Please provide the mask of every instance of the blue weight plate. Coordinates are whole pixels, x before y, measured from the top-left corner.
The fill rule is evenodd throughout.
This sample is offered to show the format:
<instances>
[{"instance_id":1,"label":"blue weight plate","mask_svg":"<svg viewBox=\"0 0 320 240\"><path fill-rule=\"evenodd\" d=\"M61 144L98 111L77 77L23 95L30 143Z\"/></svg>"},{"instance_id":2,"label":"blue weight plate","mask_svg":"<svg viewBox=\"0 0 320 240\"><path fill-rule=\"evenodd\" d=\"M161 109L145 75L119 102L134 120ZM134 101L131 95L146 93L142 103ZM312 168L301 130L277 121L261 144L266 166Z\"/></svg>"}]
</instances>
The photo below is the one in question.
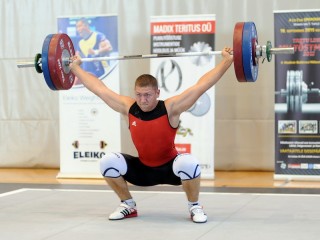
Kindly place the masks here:
<instances>
[{"instance_id":1,"label":"blue weight plate","mask_svg":"<svg viewBox=\"0 0 320 240\"><path fill-rule=\"evenodd\" d=\"M51 40L54 35L53 34L49 34L45 39L42 48L42 60L41 58L42 65L42 69L45 80L48 86L51 90L57 90L53 83L53 82L50 75L48 60L49 47L50 43Z\"/></svg>"},{"instance_id":2,"label":"blue weight plate","mask_svg":"<svg viewBox=\"0 0 320 240\"><path fill-rule=\"evenodd\" d=\"M242 48L242 49L243 71L247 82L255 82L257 78L259 65L258 64L254 64L253 60L254 56L255 53L253 52L255 48L253 48L252 43L253 43L252 39L258 39L256 28L254 23L252 22L245 22L243 29Z\"/></svg>"}]
</instances>

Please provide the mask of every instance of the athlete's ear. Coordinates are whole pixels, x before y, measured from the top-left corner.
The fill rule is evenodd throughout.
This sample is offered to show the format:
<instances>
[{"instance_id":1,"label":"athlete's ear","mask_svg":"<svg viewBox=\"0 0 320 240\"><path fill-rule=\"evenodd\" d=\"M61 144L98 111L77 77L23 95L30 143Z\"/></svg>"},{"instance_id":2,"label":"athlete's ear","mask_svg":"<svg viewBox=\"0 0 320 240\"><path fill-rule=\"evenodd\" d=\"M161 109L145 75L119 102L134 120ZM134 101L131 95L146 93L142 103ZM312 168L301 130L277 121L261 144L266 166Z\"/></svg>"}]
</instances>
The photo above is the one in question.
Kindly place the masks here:
<instances>
[{"instance_id":1,"label":"athlete's ear","mask_svg":"<svg viewBox=\"0 0 320 240\"><path fill-rule=\"evenodd\" d=\"M157 89L156 92L158 98L160 94L160 89Z\"/></svg>"}]
</instances>

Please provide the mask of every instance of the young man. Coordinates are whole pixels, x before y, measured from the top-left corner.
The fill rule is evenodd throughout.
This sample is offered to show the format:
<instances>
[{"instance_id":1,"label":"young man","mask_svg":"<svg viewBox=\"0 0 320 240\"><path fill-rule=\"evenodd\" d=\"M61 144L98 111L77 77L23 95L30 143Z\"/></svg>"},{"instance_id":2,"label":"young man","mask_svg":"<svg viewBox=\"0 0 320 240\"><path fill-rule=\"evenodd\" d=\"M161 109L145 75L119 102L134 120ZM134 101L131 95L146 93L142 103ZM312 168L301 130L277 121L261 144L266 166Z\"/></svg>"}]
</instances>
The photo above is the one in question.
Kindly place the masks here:
<instances>
[{"instance_id":1,"label":"young man","mask_svg":"<svg viewBox=\"0 0 320 240\"><path fill-rule=\"evenodd\" d=\"M105 155L101 160L100 165L101 173L109 185L115 192L121 200L121 204L109 217L110 220L117 220L137 216L137 211L136 204L131 195L128 188L127 182L140 186L150 186L161 184L182 185L187 197L190 215L192 220L197 223L202 223L207 221L207 217L198 201L200 188L200 168L197 159L190 154L179 154L175 148L174 141L180 118L181 113L188 110L197 100L201 95L218 82L233 62L232 48L224 48L222 51L222 59L217 66L202 76L195 85L190 87L180 94L169 98L164 101L158 100L160 92L157 81L153 76L146 74L139 76L135 83L135 98L124 96L114 92L110 89L101 81L93 75L89 74L80 67L81 59L79 56L74 56L70 65L71 71L80 79L84 86L99 97L110 107L114 110L124 115L128 121L129 129L135 146L138 152L138 157L134 157L123 153L110 153Z\"/></svg>"},{"instance_id":2,"label":"young man","mask_svg":"<svg viewBox=\"0 0 320 240\"><path fill-rule=\"evenodd\" d=\"M81 38L78 44L77 49L77 54L81 56L86 58L107 56L112 50L112 46L110 42L103 33L91 30L88 20L85 18L80 18L76 24L76 28L77 32ZM87 62L83 64L82 68L86 71L91 73L97 76L97 77L101 77L105 72L104 68L108 67L108 63L105 61L98 62L96 61L94 62Z\"/></svg>"}]
</instances>

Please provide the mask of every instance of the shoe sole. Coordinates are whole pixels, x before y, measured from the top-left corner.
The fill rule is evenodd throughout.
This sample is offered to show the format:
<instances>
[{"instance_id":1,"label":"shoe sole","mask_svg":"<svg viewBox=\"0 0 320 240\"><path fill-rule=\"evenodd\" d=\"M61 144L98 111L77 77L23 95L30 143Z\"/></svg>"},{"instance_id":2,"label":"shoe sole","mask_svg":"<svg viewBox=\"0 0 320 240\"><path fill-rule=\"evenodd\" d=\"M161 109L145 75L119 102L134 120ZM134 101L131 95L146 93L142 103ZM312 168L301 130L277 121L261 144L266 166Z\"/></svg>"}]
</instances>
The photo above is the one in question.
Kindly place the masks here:
<instances>
[{"instance_id":1,"label":"shoe sole","mask_svg":"<svg viewBox=\"0 0 320 240\"><path fill-rule=\"evenodd\" d=\"M207 220L202 222L198 222L191 220L195 223L200 223L198 224L205 223L207 222Z\"/></svg>"},{"instance_id":2,"label":"shoe sole","mask_svg":"<svg viewBox=\"0 0 320 240\"><path fill-rule=\"evenodd\" d=\"M113 221L114 220L122 220L128 218L138 217L138 214L136 213L134 213L129 215L122 217L124 218L110 218L108 219Z\"/></svg>"},{"instance_id":3,"label":"shoe sole","mask_svg":"<svg viewBox=\"0 0 320 240\"><path fill-rule=\"evenodd\" d=\"M202 221L194 221L192 217L193 216L190 217L191 221L193 221L195 223L206 223L207 221L208 220Z\"/></svg>"}]
</instances>

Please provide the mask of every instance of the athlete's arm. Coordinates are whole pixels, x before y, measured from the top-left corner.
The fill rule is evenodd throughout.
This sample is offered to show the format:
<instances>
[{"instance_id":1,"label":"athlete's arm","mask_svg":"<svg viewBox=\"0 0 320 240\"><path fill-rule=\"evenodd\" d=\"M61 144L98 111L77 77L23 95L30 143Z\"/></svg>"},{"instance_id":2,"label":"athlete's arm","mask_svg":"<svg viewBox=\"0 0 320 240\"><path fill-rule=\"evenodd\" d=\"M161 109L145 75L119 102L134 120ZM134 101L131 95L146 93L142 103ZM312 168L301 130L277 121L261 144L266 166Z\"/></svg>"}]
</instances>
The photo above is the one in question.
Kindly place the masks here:
<instances>
[{"instance_id":1,"label":"athlete's arm","mask_svg":"<svg viewBox=\"0 0 320 240\"><path fill-rule=\"evenodd\" d=\"M180 94L172 97L166 100L165 102L169 117L170 123L175 126L178 123L180 114L186 111L196 102L199 97L218 82L231 65L233 61L233 56L231 55L232 49L230 48L224 48L222 51L222 56L223 58L219 64L214 68L202 76L195 85L192 86Z\"/></svg>"},{"instance_id":2,"label":"athlete's arm","mask_svg":"<svg viewBox=\"0 0 320 240\"><path fill-rule=\"evenodd\" d=\"M134 102L135 100L129 97L120 95L109 88L97 77L83 70L80 66L81 62L81 58L78 56L73 56L72 62L69 66L71 70L75 75L87 89L95 94L99 97L111 108L116 111L125 115L127 115L130 107Z\"/></svg>"}]
</instances>

